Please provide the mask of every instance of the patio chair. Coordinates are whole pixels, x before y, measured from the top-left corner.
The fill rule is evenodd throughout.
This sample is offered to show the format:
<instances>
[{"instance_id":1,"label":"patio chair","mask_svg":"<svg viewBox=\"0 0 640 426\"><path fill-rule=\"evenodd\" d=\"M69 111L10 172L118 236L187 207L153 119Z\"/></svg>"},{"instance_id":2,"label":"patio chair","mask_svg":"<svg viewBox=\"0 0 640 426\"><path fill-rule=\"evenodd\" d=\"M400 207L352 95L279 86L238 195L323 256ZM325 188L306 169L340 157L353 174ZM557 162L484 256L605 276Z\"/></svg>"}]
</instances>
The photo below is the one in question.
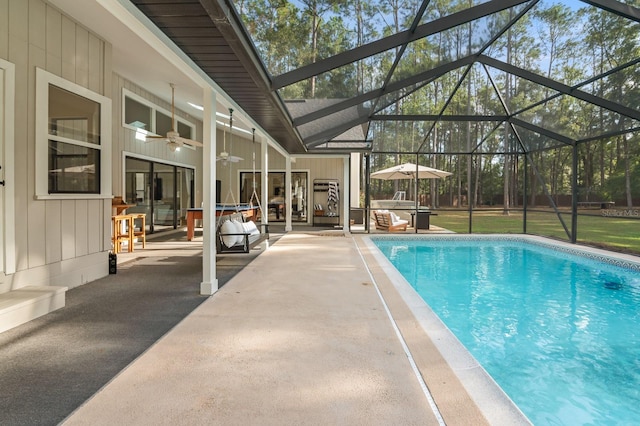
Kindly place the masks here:
<instances>
[{"instance_id":1,"label":"patio chair","mask_svg":"<svg viewBox=\"0 0 640 426\"><path fill-rule=\"evenodd\" d=\"M383 230L390 232L397 231L406 231L408 225L408 221L401 219L393 212L386 211L382 210L377 210L373 212L375 220L376 229Z\"/></svg>"}]
</instances>

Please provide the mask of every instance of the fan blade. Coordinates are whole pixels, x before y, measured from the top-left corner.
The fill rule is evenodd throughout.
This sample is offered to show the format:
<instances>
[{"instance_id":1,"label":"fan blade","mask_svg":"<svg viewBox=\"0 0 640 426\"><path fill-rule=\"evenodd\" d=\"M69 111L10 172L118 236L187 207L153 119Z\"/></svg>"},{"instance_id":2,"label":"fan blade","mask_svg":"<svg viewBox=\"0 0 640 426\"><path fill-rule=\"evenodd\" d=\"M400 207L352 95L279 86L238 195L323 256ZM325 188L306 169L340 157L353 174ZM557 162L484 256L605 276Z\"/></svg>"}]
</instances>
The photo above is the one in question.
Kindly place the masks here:
<instances>
[{"instance_id":1,"label":"fan blade","mask_svg":"<svg viewBox=\"0 0 640 426\"><path fill-rule=\"evenodd\" d=\"M167 141L169 148L173 151L177 151L182 146L186 144L192 146L196 146L203 147L203 143L201 142L181 137L175 129L176 120L175 119L175 85L170 82L171 92L171 118L172 128L167 132L166 136L156 136L150 135L146 136L146 142L161 140Z\"/></svg>"},{"instance_id":2,"label":"fan blade","mask_svg":"<svg viewBox=\"0 0 640 426\"><path fill-rule=\"evenodd\" d=\"M238 162L242 160L243 160L243 158L235 156L230 155L226 152L222 151L217 157L216 161L234 162Z\"/></svg>"},{"instance_id":3,"label":"fan blade","mask_svg":"<svg viewBox=\"0 0 640 426\"><path fill-rule=\"evenodd\" d=\"M204 146L203 143L195 140L189 139L178 136L176 137L175 138L176 142L183 144L187 144L193 146L203 147Z\"/></svg>"},{"instance_id":4,"label":"fan blade","mask_svg":"<svg viewBox=\"0 0 640 426\"><path fill-rule=\"evenodd\" d=\"M215 160L217 161L221 161L226 164L227 163L236 163L243 159L238 157L234 157L224 158L219 157Z\"/></svg>"}]
</instances>

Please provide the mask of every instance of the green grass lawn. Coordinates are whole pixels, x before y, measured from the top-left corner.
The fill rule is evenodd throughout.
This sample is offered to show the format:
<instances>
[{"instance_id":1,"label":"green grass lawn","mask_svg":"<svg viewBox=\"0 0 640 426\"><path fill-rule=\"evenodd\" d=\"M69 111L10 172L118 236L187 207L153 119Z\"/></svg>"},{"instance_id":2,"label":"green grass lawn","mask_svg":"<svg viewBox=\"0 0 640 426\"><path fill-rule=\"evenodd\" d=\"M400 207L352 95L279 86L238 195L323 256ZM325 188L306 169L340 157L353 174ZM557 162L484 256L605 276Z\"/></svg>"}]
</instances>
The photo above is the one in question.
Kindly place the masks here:
<instances>
[{"instance_id":1,"label":"green grass lawn","mask_svg":"<svg viewBox=\"0 0 640 426\"><path fill-rule=\"evenodd\" d=\"M578 216L578 225L577 238L578 242L633 254L640 255L640 220L617 217L607 217L600 215L600 210L594 210ZM509 215L504 215L502 210L473 210L472 233L523 233L523 211L511 211ZM557 238L568 241L569 239L558 217L554 212L527 211L527 233ZM431 218L431 224L459 233L469 233L469 212L465 210L438 210L438 215ZM567 228L571 231L571 215L567 213L561 214Z\"/></svg>"}]
</instances>

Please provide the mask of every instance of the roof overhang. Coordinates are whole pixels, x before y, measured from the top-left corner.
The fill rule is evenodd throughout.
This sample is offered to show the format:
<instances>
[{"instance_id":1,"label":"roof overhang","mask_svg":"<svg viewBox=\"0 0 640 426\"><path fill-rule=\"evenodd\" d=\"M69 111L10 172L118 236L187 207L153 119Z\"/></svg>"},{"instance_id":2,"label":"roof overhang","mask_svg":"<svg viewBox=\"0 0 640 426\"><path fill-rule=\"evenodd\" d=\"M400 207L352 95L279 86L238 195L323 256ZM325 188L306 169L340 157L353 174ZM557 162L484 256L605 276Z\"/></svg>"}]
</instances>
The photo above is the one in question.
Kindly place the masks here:
<instances>
[{"instance_id":1,"label":"roof overhang","mask_svg":"<svg viewBox=\"0 0 640 426\"><path fill-rule=\"evenodd\" d=\"M295 130L285 106L277 94L270 89L271 85L269 76L236 15L224 2L215 0L179 0L159 2L155 0L130 0L140 11L231 98L267 133L289 154L297 154L307 152L300 136Z\"/></svg>"}]
</instances>

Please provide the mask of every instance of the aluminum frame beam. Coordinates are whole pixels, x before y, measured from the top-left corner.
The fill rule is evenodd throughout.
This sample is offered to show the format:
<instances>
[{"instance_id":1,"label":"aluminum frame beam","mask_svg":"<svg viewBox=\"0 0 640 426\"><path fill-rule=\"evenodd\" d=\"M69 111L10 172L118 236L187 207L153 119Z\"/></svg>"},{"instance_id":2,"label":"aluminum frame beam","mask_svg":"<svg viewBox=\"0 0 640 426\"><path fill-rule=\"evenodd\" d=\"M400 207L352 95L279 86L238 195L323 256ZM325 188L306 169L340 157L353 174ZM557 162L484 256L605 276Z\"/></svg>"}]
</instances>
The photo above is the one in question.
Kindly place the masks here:
<instances>
[{"instance_id":1,"label":"aluminum frame beam","mask_svg":"<svg viewBox=\"0 0 640 426\"><path fill-rule=\"evenodd\" d=\"M427 80L432 80L458 68L471 64L475 60L475 56L469 56L441 65L424 72L390 84L386 88L377 89L353 98L349 98L344 101L299 117L293 120L294 126L299 126L324 117L356 105L361 104L367 101L382 97L386 94L394 92L416 84L419 84ZM399 96L396 101L407 95L403 93L403 96Z\"/></svg>"},{"instance_id":2,"label":"aluminum frame beam","mask_svg":"<svg viewBox=\"0 0 640 426\"><path fill-rule=\"evenodd\" d=\"M477 61L509 73L562 93L617 113L636 120L640 120L640 111L629 108L574 88L565 84L555 81L534 73L504 62L484 55L480 55Z\"/></svg>"},{"instance_id":3,"label":"aluminum frame beam","mask_svg":"<svg viewBox=\"0 0 640 426\"><path fill-rule=\"evenodd\" d=\"M510 124L518 126L558 141L564 144L569 146L573 145L576 141L572 139L555 132L527 122L513 117L507 120Z\"/></svg>"},{"instance_id":4,"label":"aluminum frame beam","mask_svg":"<svg viewBox=\"0 0 640 426\"><path fill-rule=\"evenodd\" d=\"M614 0L580 0L583 2L628 19L640 22L640 9L627 4L622 3Z\"/></svg>"},{"instance_id":5,"label":"aluminum frame beam","mask_svg":"<svg viewBox=\"0 0 640 426\"><path fill-rule=\"evenodd\" d=\"M415 114L411 115L375 115L370 118L371 121L442 121L453 122L457 121L466 122L493 122L497 121L501 122L506 121L509 117L506 115L448 115L426 114Z\"/></svg>"},{"instance_id":6,"label":"aluminum frame beam","mask_svg":"<svg viewBox=\"0 0 640 426\"><path fill-rule=\"evenodd\" d=\"M523 3L527 3L532 0L493 0L458 12L419 26L414 31L406 30L401 32L341 53L317 62L301 67L289 72L273 77L271 89L276 90L292 84L374 55L412 42L498 12Z\"/></svg>"}]
</instances>

